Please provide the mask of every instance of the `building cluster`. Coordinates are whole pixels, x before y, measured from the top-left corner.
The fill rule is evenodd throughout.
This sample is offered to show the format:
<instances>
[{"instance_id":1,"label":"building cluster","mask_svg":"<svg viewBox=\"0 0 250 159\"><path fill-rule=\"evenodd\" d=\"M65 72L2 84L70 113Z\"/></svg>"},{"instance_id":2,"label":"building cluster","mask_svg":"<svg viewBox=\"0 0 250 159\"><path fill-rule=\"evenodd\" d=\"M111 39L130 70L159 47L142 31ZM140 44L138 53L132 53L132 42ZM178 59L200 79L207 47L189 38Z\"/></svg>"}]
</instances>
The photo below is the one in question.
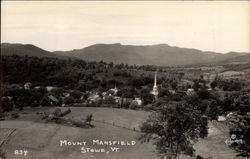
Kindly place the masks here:
<instances>
[{"instance_id":1,"label":"building cluster","mask_svg":"<svg viewBox=\"0 0 250 159\"><path fill-rule=\"evenodd\" d=\"M139 97L138 96L133 98L125 98L118 95L119 90L116 86L106 91L100 92L100 90L96 89L90 90L92 91L81 92L76 90L70 90L64 91L66 90L57 91L61 88L57 88L52 86L45 86L47 87L43 87L43 89L45 88L47 93L46 93L44 97L43 96L44 105L58 105L56 106L63 105L61 106L70 105L76 103L80 105L81 104L90 105L91 107L91 104L95 105L99 105L103 104L109 105L114 104L112 105L117 105L120 107L128 107L132 105L135 106L142 106L143 104L143 100ZM151 92L150 92L155 98L156 99L158 98L159 92L157 84L157 75L155 71L154 78L154 84ZM39 89L42 87L38 86L32 87L32 83L28 82L24 84L22 88L26 90L35 89ZM183 91L183 93L189 96L196 94L193 88L189 88L185 91ZM176 90L170 90L172 89L168 90L170 94L176 94ZM19 89L21 85L12 85L15 89ZM72 94L76 93L76 92L73 91L77 91L77 92L77 96L73 96Z\"/></svg>"},{"instance_id":2,"label":"building cluster","mask_svg":"<svg viewBox=\"0 0 250 159\"><path fill-rule=\"evenodd\" d=\"M118 96L118 93L119 89L115 86L115 87L110 89L107 91L101 92L98 90L93 90L84 92L80 92L81 96L78 100L71 103L72 104L74 103L91 105L92 104L102 104L124 106L128 106L132 104L138 106L142 106L143 102L141 98L137 97L133 98L126 98ZM46 86L45 88L48 93L45 95L43 99L47 101L48 105L60 105L64 106L70 103L65 102L67 99L71 97L71 93L75 90L70 90L66 92L61 92L60 95L55 95L53 92L59 88L51 86ZM26 90L30 90L32 87L32 84L29 82L23 85L23 87L18 86L17 90L18 89L24 88ZM34 89L38 89L37 90L41 88L40 86L36 86L32 88Z\"/></svg>"}]
</instances>

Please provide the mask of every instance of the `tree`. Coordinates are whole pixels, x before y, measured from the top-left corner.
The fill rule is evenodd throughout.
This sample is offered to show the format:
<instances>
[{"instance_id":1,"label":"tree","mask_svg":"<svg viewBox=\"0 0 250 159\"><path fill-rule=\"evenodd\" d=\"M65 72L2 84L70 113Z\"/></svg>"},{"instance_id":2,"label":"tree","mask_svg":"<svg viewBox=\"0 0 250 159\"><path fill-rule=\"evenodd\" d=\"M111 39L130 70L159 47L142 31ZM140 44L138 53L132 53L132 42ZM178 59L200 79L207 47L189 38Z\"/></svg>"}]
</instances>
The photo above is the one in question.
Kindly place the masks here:
<instances>
[{"instance_id":1,"label":"tree","mask_svg":"<svg viewBox=\"0 0 250 159\"><path fill-rule=\"evenodd\" d=\"M140 93L140 95L143 101L144 105L151 104L155 99L155 98L150 92L151 89L147 88L143 88Z\"/></svg>"},{"instance_id":2,"label":"tree","mask_svg":"<svg viewBox=\"0 0 250 159\"><path fill-rule=\"evenodd\" d=\"M22 88L23 89L12 89L8 91L5 92L5 95L8 96L12 97L13 99L14 104L15 104L18 109L22 110L24 106L30 106L32 103L31 98L32 96L30 90L26 90Z\"/></svg>"},{"instance_id":3,"label":"tree","mask_svg":"<svg viewBox=\"0 0 250 159\"><path fill-rule=\"evenodd\" d=\"M234 100L234 107L238 110L241 115L245 115L248 111L249 113L250 99L249 94L248 94L245 92L241 92L239 96L239 97Z\"/></svg>"},{"instance_id":4,"label":"tree","mask_svg":"<svg viewBox=\"0 0 250 159\"><path fill-rule=\"evenodd\" d=\"M201 89L197 91L197 94L199 98L203 100L204 99L209 99L213 98L212 94L211 94L205 89Z\"/></svg>"},{"instance_id":5,"label":"tree","mask_svg":"<svg viewBox=\"0 0 250 159\"><path fill-rule=\"evenodd\" d=\"M73 90L70 94L70 97L71 95L74 99L79 100L82 96L82 92L77 90Z\"/></svg>"},{"instance_id":6,"label":"tree","mask_svg":"<svg viewBox=\"0 0 250 159\"><path fill-rule=\"evenodd\" d=\"M205 113L208 117L210 120L217 120L218 117L221 113L222 115L222 111L221 108L218 104L216 100L211 100L209 105L205 111Z\"/></svg>"},{"instance_id":7,"label":"tree","mask_svg":"<svg viewBox=\"0 0 250 159\"><path fill-rule=\"evenodd\" d=\"M236 98L235 95L232 95L226 94L224 99L222 101L222 109L224 112L235 111L234 104L234 99Z\"/></svg>"},{"instance_id":8,"label":"tree","mask_svg":"<svg viewBox=\"0 0 250 159\"><path fill-rule=\"evenodd\" d=\"M158 97L169 96L170 96L170 93L168 89L166 88L162 88L159 90L159 94Z\"/></svg>"},{"instance_id":9,"label":"tree","mask_svg":"<svg viewBox=\"0 0 250 159\"><path fill-rule=\"evenodd\" d=\"M241 140L242 142L237 143L230 145L238 152L237 156L245 157L249 159L250 157L250 113L249 108L250 102L249 104L250 99L249 98L249 94L243 92L238 98L235 102L238 106L238 113L234 116L234 120L231 120L232 127L230 129L230 135L234 134L235 135L237 140Z\"/></svg>"},{"instance_id":10,"label":"tree","mask_svg":"<svg viewBox=\"0 0 250 159\"><path fill-rule=\"evenodd\" d=\"M72 104L76 101L75 100L72 96L67 96L69 97L65 97L63 101L63 103L68 104Z\"/></svg>"},{"instance_id":11,"label":"tree","mask_svg":"<svg viewBox=\"0 0 250 159\"><path fill-rule=\"evenodd\" d=\"M213 90L215 89L216 86L217 88L218 83L215 81L213 81L213 83L212 81L210 85Z\"/></svg>"},{"instance_id":12,"label":"tree","mask_svg":"<svg viewBox=\"0 0 250 159\"><path fill-rule=\"evenodd\" d=\"M238 121L231 124L233 124L233 125L230 130L230 137L232 134L236 135L236 140L241 141L243 142L234 143L230 146L233 148L238 152L237 157L245 157L249 159L250 157L250 113L248 112L247 114L243 115L235 115L235 121Z\"/></svg>"},{"instance_id":13,"label":"tree","mask_svg":"<svg viewBox=\"0 0 250 159\"><path fill-rule=\"evenodd\" d=\"M152 104L155 99L154 95L147 93L149 94L144 94L142 97L144 105L151 104Z\"/></svg>"},{"instance_id":14,"label":"tree","mask_svg":"<svg viewBox=\"0 0 250 159\"><path fill-rule=\"evenodd\" d=\"M0 148L0 159L6 159L6 156L4 151Z\"/></svg>"},{"instance_id":15,"label":"tree","mask_svg":"<svg viewBox=\"0 0 250 159\"><path fill-rule=\"evenodd\" d=\"M51 92L50 92L54 97L59 98L61 98L59 97L63 94L64 90L61 88L54 88L54 90L53 88Z\"/></svg>"},{"instance_id":16,"label":"tree","mask_svg":"<svg viewBox=\"0 0 250 159\"><path fill-rule=\"evenodd\" d=\"M30 90L31 94L30 101L32 102L30 106L35 107L35 106L39 106L43 98L46 94L47 92L46 88L42 87L41 88L35 89Z\"/></svg>"},{"instance_id":17,"label":"tree","mask_svg":"<svg viewBox=\"0 0 250 159\"><path fill-rule=\"evenodd\" d=\"M86 120L86 121L89 125L91 125L91 121L93 120L93 116L94 115L91 114L87 115Z\"/></svg>"},{"instance_id":18,"label":"tree","mask_svg":"<svg viewBox=\"0 0 250 159\"><path fill-rule=\"evenodd\" d=\"M136 90L132 87L123 87L125 88L121 88L118 92L117 95L120 96L124 97L125 98L133 98L133 96L137 94Z\"/></svg>"},{"instance_id":19,"label":"tree","mask_svg":"<svg viewBox=\"0 0 250 159\"><path fill-rule=\"evenodd\" d=\"M2 97L1 102L1 107L2 111L1 109L2 112L7 112L12 110L13 108L13 104L9 98L7 97Z\"/></svg>"},{"instance_id":20,"label":"tree","mask_svg":"<svg viewBox=\"0 0 250 159\"><path fill-rule=\"evenodd\" d=\"M193 83L192 88L196 91L198 91L200 88L201 87L198 80L194 80L194 85Z\"/></svg>"},{"instance_id":21,"label":"tree","mask_svg":"<svg viewBox=\"0 0 250 159\"><path fill-rule=\"evenodd\" d=\"M170 159L176 159L179 154L184 154L188 155L193 156L195 150L191 144L197 141L199 137L204 138L207 134L207 118L203 116L199 111L193 109L189 104L182 102L170 102L172 103L167 103L159 108L156 112L152 114L146 122L141 126L141 130L144 134L141 136L141 140L144 141L154 140L157 149L159 154L162 158L166 157Z\"/></svg>"},{"instance_id":22,"label":"tree","mask_svg":"<svg viewBox=\"0 0 250 159\"><path fill-rule=\"evenodd\" d=\"M177 81L175 80L174 79L171 83L172 90L173 88L175 91L178 85Z\"/></svg>"},{"instance_id":23,"label":"tree","mask_svg":"<svg viewBox=\"0 0 250 159\"><path fill-rule=\"evenodd\" d=\"M221 89L223 89L225 91L240 91L244 85L243 84L241 81L232 79L230 80L218 79L214 80L217 82L217 86Z\"/></svg>"}]
</instances>

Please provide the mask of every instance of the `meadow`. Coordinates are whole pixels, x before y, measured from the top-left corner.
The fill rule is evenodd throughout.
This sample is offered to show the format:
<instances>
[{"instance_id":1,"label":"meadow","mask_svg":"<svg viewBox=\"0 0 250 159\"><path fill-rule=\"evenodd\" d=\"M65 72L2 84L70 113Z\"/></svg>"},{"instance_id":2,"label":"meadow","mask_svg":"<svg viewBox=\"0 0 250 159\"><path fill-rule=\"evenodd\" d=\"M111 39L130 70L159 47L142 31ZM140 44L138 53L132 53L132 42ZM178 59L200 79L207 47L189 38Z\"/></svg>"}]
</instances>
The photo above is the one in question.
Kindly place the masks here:
<instances>
[{"instance_id":1,"label":"meadow","mask_svg":"<svg viewBox=\"0 0 250 159\"><path fill-rule=\"evenodd\" d=\"M138 130L141 123L146 120L150 112L139 110L133 110L110 108L70 107L71 113L65 116L65 118L71 118L79 120L84 119L89 114L93 114L93 122L94 128L80 128L52 123L46 123L36 118L38 112L45 111L52 112L55 108L51 107L41 108L26 108L20 112L20 119L0 121L1 129L1 138L0 140L3 145L3 150L7 158L16 159L24 158L32 159L36 158L41 159L66 159L70 158L74 159L91 158L114 159L152 159L157 158L157 154L153 145L152 142L146 143L142 143L138 140L141 134ZM196 154L199 154L207 158L220 159L233 159L235 155L234 152L227 147L224 142L228 137L211 122L209 124L209 134L207 138L200 140L195 144ZM91 153L81 153L81 146L60 146L60 140L75 141L86 141L87 143L86 147L98 149L103 148L106 150L110 150L110 146L91 145L92 140L97 140L114 141L136 141L135 146L116 146L119 148L119 152L102 153L95 152ZM28 150L29 152L27 156L17 155L14 154L15 150ZM186 156L182 156L179 158L191 158ZM61 110L68 109L68 107L62 108L61 106ZM224 151L216 151L219 149Z\"/></svg>"}]
</instances>

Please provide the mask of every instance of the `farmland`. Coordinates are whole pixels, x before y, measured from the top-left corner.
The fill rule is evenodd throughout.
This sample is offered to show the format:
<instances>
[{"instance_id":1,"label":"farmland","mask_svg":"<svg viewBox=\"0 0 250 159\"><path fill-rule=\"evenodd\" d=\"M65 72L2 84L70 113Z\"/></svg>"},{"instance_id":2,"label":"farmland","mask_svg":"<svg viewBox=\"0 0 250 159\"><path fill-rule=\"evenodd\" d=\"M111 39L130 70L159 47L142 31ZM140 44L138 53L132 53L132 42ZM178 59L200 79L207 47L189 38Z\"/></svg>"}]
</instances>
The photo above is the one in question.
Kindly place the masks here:
<instances>
[{"instance_id":1,"label":"farmland","mask_svg":"<svg viewBox=\"0 0 250 159\"><path fill-rule=\"evenodd\" d=\"M1 122L1 130L10 131L15 130L6 143L5 142L4 148L7 158L21 158L18 156L14 155L14 149L26 149L31 153L25 158L77 158L140 158L153 158L154 155L153 150L153 146L149 144L141 144L138 140L140 133L132 130L105 123L97 122L93 121L94 128L86 129L60 125L44 123L37 121L29 121L34 117L35 113L34 109L24 111L22 115L18 121L10 120ZM85 114L93 113L94 119L99 120L104 120L111 123L115 119L119 118L120 124L129 122L136 124L133 126L138 126L141 119L145 118L147 114L146 112L139 112L128 110L97 108L71 108L72 113L67 116L69 117L81 114L83 118ZM127 146L121 147L121 151L118 153L103 154L93 153L81 153L81 147L59 146L60 140L77 141L86 141L91 144L91 140L97 140L95 139L104 140L120 140L127 141L136 140L136 146ZM132 114L130 118L125 118L128 114ZM109 150L109 147L105 146L103 147ZM1 137L6 137L6 135L1 135ZM49 107L47 111L52 110Z\"/></svg>"},{"instance_id":2,"label":"farmland","mask_svg":"<svg viewBox=\"0 0 250 159\"><path fill-rule=\"evenodd\" d=\"M85 158L109 158L117 159L115 158L137 159L141 158L150 159L157 158L154 146L150 143L141 143L138 139L141 133L133 130L134 128L138 129L140 124L145 120L150 113L148 112L122 109L100 108L92 108L72 107L70 108L72 112L65 117L70 118L78 118L79 120L89 114L93 114L94 121L93 122L94 128L79 128L51 123L45 123L39 120L39 118L35 118L36 112L43 111L51 111L55 108L49 107L45 108L27 108L20 112L20 118L17 120L9 120L1 121L1 143L3 143L3 149L7 158L32 158L46 159L63 158L72 158L76 159ZM233 159L235 155L224 143L227 137L228 136L215 127L213 123L209 123L209 134L207 138L201 140L195 144L196 153L206 157L211 157L214 159L218 158ZM86 141L88 146L93 148L91 144L92 140L98 140L96 139L102 140L117 141L115 140L132 141L136 141L135 146L118 146L120 149L120 153L112 152L108 154L104 153L81 153L81 146L60 146L60 140L75 141ZM14 155L14 150L25 150L23 149L30 151L26 157L18 155ZM106 146L95 145L94 148L99 148L109 149L110 146ZM218 148L224 151L217 151ZM187 158L187 156L182 156L182 158Z\"/></svg>"}]
</instances>

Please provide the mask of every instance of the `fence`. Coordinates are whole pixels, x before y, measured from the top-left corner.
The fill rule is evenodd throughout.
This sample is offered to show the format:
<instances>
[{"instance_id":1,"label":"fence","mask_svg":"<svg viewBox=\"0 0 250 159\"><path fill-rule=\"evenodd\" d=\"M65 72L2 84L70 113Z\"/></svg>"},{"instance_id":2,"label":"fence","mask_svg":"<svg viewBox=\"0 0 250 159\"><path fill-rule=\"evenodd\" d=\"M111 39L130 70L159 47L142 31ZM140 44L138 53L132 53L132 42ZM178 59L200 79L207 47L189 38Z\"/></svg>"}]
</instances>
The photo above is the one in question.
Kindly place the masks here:
<instances>
[{"instance_id":1,"label":"fence","mask_svg":"<svg viewBox=\"0 0 250 159\"><path fill-rule=\"evenodd\" d=\"M111 123L104 120L99 120L93 119L92 121L100 123L102 123L116 127L123 128L128 130L137 132L141 132L139 128L133 127L134 128L128 127L127 128L124 124L123 126L118 124L114 122ZM84 120L86 120L85 118Z\"/></svg>"}]
</instances>

